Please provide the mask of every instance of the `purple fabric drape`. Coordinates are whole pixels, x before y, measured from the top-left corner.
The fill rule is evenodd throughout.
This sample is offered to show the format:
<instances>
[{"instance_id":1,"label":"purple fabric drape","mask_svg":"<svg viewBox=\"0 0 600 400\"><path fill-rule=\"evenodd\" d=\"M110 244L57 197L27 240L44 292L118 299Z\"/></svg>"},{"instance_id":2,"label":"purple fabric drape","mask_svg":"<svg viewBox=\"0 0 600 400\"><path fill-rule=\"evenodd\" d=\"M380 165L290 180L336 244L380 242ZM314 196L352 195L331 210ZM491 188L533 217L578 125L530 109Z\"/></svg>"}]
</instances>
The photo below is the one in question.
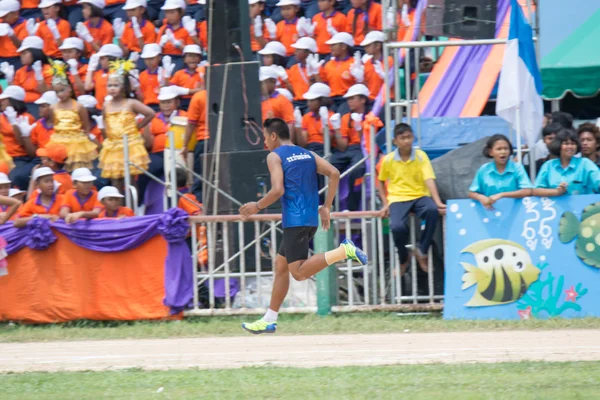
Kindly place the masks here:
<instances>
[{"instance_id":1,"label":"purple fabric drape","mask_svg":"<svg viewBox=\"0 0 600 400\"><path fill-rule=\"evenodd\" d=\"M146 207L145 211L145 215L152 215L161 214L164 209L164 187L160 184L152 180L148 184L145 192L144 203Z\"/></svg>"},{"instance_id":2,"label":"purple fabric drape","mask_svg":"<svg viewBox=\"0 0 600 400\"><path fill-rule=\"evenodd\" d=\"M0 226L0 234L7 242L7 254L14 254L25 246L35 250L45 250L57 240L56 236L51 228L55 229L77 245L86 249L99 252L115 252L132 250L158 234L162 235L168 243L168 249L165 264L165 295L164 304L170 308L172 313L178 313L191 302L193 297L192 262L190 251L185 241L189 229L188 214L181 209L173 208L162 214L142 217L138 217L115 220L82 220L70 225L61 220L53 223L43 218L37 218L30 220L25 228L19 229L13 227L12 222Z\"/></svg>"}]
</instances>

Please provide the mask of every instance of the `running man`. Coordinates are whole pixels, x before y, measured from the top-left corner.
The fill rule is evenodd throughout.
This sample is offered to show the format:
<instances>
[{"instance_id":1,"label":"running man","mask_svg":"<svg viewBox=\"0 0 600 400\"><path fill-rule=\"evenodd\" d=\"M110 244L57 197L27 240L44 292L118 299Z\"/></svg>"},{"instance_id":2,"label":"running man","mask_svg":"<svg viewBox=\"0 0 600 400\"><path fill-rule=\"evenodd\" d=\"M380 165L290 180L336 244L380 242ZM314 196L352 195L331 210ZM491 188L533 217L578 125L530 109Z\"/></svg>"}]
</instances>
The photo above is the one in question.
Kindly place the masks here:
<instances>
[{"instance_id":1,"label":"running man","mask_svg":"<svg viewBox=\"0 0 600 400\"><path fill-rule=\"evenodd\" d=\"M344 240L339 247L323 254L317 254L308 258L310 241L316 233L320 216L323 229L327 230L330 226L330 209L337 191L340 175L339 171L328 162L314 153L293 144L290 139L290 132L286 121L276 118L264 121L264 141L271 153L266 158L271 177L271 190L257 202L247 203L240 208L240 214L244 217L248 217L268 207L281 198L282 210L283 239L276 259L273 289L269 309L262 318L252 323L243 323L242 327L253 334L274 333L277 327L278 312L287 294L289 286L289 273L298 281L306 280L328 266L347 259L358 261L362 266L368 262L367 255L349 239ZM329 188L324 205L319 208L318 174L329 177Z\"/></svg>"}]
</instances>

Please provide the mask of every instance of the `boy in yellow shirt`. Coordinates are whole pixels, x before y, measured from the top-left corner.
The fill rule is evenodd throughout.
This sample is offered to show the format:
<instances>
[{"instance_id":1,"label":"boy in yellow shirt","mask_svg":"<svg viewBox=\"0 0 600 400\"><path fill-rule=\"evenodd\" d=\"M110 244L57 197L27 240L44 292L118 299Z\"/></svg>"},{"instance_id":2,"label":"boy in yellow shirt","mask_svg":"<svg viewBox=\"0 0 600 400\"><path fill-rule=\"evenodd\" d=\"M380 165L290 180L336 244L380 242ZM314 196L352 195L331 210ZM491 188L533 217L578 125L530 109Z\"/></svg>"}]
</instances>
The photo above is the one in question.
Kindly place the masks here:
<instances>
[{"instance_id":1,"label":"boy in yellow shirt","mask_svg":"<svg viewBox=\"0 0 600 400\"><path fill-rule=\"evenodd\" d=\"M435 175L430 160L424 151L413 148L414 137L411 127L403 122L395 126L393 143L398 148L384 157L378 177L378 189L381 200L384 206L381 212L383 216L390 215L390 226L395 244L399 253L402 273L407 269L410 258L405 246L410 238L410 231L408 223L409 215L412 211L420 219L425 221L425 228L421 236L421 240L414 253L422 270L427 272L428 268L427 254L435 231L440 212L446 209L439 196L435 182Z\"/></svg>"}]
</instances>

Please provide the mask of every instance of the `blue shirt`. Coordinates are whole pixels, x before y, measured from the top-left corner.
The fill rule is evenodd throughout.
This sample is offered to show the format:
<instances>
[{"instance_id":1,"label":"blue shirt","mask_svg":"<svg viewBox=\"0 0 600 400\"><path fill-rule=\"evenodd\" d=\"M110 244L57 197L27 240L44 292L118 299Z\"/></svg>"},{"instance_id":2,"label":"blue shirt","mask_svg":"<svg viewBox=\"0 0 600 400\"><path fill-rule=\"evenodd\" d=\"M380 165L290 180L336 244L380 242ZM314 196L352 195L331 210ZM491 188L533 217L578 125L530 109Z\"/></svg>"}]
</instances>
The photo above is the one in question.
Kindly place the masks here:
<instances>
[{"instance_id":1,"label":"blue shirt","mask_svg":"<svg viewBox=\"0 0 600 400\"><path fill-rule=\"evenodd\" d=\"M283 228L299 227L318 227L318 213L319 201L317 171L315 156L309 151L300 147L292 145L284 145L274 150L281 160L284 177L284 194L281 199L282 209L282 224Z\"/></svg>"},{"instance_id":2,"label":"blue shirt","mask_svg":"<svg viewBox=\"0 0 600 400\"><path fill-rule=\"evenodd\" d=\"M494 161L485 164L480 167L475 176L472 183L469 188L469 191L481 194L488 197L499 193L511 192L533 187L523 165L514 162L509 160L506 165L505 169L502 173L498 172Z\"/></svg>"},{"instance_id":3,"label":"blue shirt","mask_svg":"<svg viewBox=\"0 0 600 400\"><path fill-rule=\"evenodd\" d=\"M570 162L567 168L563 168L559 158L550 160L544 163L537 177L535 184L535 188L557 188L563 182L567 182L567 193L575 195L580 194L591 194L600 192L600 169L591 160L584 158L573 157Z\"/></svg>"}]
</instances>

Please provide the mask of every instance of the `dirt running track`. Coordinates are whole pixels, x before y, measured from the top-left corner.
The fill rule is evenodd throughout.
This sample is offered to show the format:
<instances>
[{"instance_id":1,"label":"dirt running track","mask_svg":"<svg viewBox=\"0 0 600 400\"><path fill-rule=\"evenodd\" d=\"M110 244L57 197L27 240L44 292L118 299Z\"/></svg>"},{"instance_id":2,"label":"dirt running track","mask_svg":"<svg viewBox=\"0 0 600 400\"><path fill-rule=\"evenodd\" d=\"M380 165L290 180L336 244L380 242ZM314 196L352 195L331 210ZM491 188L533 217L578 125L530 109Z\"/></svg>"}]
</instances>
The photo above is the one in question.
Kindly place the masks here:
<instances>
[{"instance_id":1,"label":"dirt running track","mask_svg":"<svg viewBox=\"0 0 600 400\"><path fill-rule=\"evenodd\" d=\"M221 368L234 368L250 366L282 366L305 367L431 363L496 362L529 360L554 361L600 360L600 330L559 330L555 331L515 331L436 333L410 333L355 335L291 336L254 336L142 340L81 341L33 343L0 343L0 372L100 370L140 367L146 369Z\"/></svg>"}]
</instances>

